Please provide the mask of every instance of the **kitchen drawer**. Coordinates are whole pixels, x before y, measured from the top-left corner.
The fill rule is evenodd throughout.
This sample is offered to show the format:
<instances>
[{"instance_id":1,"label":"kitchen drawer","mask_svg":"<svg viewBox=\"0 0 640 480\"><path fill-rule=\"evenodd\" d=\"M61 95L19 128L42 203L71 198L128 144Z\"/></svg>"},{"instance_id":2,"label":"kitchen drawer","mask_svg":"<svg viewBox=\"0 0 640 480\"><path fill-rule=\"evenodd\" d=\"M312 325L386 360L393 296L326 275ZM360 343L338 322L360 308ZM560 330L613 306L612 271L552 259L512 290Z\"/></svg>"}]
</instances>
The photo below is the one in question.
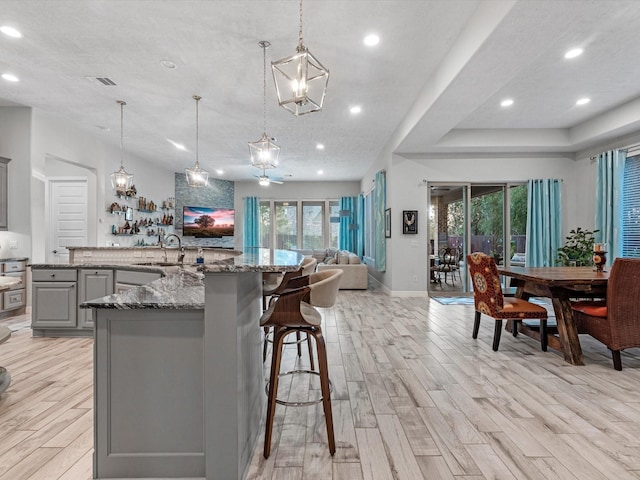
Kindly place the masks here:
<instances>
[{"instance_id":1,"label":"kitchen drawer","mask_svg":"<svg viewBox=\"0 0 640 480\"><path fill-rule=\"evenodd\" d=\"M58 281L77 281L77 270L74 268L67 269L38 269L32 270L32 282L45 281L51 282Z\"/></svg>"},{"instance_id":2,"label":"kitchen drawer","mask_svg":"<svg viewBox=\"0 0 640 480\"><path fill-rule=\"evenodd\" d=\"M5 261L4 264L4 272L15 272L24 271L26 268L26 262L22 261Z\"/></svg>"},{"instance_id":3,"label":"kitchen drawer","mask_svg":"<svg viewBox=\"0 0 640 480\"><path fill-rule=\"evenodd\" d=\"M6 291L3 295L3 309L4 311L16 309L20 308L24 306L26 302L26 290L24 289Z\"/></svg>"},{"instance_id":4,"label":"kitchen drawer","mask_svg":"<svg viewBox=\"0 0 640 480\"><path fill-rule=\"evenodd\" d=\"M141 285L145 285L162 277L160 273L148 272L133 271L123 270L116 270L116 278L115 282L120 284Z\"/></svg>"},{"instance_id":5,"label":"kitchen drawer","mask_svg":"<svg viewBox=\"0 0 640 480\"><path fill-rule=\"evenodd\" d=\"M23 289L26 285L26 272L17 272L13 273L5 273L4 276L14 278L18 278L20 279L22 283L11 288L11 290Z\"/></svg>"}]
</instances>

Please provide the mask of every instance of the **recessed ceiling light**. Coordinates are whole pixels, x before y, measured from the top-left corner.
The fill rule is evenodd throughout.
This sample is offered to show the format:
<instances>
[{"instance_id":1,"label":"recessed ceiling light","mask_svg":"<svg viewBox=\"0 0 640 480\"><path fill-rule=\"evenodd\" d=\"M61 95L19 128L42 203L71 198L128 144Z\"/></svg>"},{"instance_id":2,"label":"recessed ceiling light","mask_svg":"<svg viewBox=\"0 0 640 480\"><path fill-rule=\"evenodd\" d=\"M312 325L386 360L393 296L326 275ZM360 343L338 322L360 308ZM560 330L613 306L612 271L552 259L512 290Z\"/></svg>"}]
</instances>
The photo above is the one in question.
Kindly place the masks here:
<instances>
[{"instance_id":1,"label":"recessed ceiling light","mask_svg":"<svg viewBox=\"0 0 640 480\"><path fill-rule=\"evenodd\" d=\"M176 142L170 139L168 139L166 140L170 143L176 148L183 151L187 151L187 148L182 144Z\"/></svg>"},{"instance_id":2,"label":"recessed ceiling light","mask_svg":"<svg viewBox=\"0 0 640 480\"><path fill-rule=\"evenodd\" d=\"M507 107L513 105L514 101L513 99L506 99L502 101L500 105L503 107Z\"/></svg>"},{"instance_id":3,"label":"recessed ceiling light","mask_svg":"<svg viewBox=\"0 0 640 480\"><path fill-rule=\"evenodd\" d=\"M110 128L106 126L100 125L96 125L96 129L97 128L102 131L107 132L111 131L110 130Z\"/></svg>"},{"instance_id":4,"label":"recessed ceiling light","mask_svg":"<svg viewBox=\"0 0 640 480\"><path fill-rule=\"evenodd\" d=\"M359 114L361 111L361 107L359 106L354 106L350 108L350 112L353 114Z\"/></svg>"},{"instance_id":5,"label":"recessed ceiling light","mask_svg":"<svg viewBox=\"0 0 640 480\"><path fill-rule=\"evenodd\" d=\"M224 173L224 171L220 169L217 169L216 172L218 175L223 175Z\"/></svg>"},{"instance_id":6,"label":"recessed ceiling light","mask_svg":"<svg viewBox=\"0 0 640 480\"><path fill-rule=\"evenodd\" d=\"M17 82L20 80L15 75L7 73L3 74L2 73L2 78L8 81L13 82Z\"/></svg>"},{"instance_id":7,"label":"recessed ceiling light","mask_svg":"<svg viewBox=\"0 0 640 480\"><path fill-rule=\"evenodd\" d=\"M378 44L380 40L379 36L374 34L369 34L371 35L367 35L364 39L364 44L368 46L374 46Z\"/></svg>"},{"instance_id":8,"label":"recessed ceiling light","mask_svg":"<svg viewBox=\"0 0 640 480\"><path fill-rule=\"evenodd\" d=\"M323 170L318 170L317 173L319 175L323 175Z\"/></svg>"},{"instance_id":9,"label":"recessed ceiling light","mask_svg":"<svg viewBox=\"0 0 640 480\"><path fill-rule=\"evenodd\" d=\"M319 150L324 150L325 147L324 144L318 143L316 147Z\"/></svg>"},{"instance_id":10,"label":"recessed ceiling light","mask_svg":"<svg viewBox=\"0 0 640 480\"><path fill-rule=\"evenodd\" d=\"M22 36L21 32L14 28L9 26L1 26L0 28L0 32L1 32L8 36L16 38L21 38Z\"/></svg>"},{"instance_id":11,"label":"recessed ceiling light","mask_svg":"<svg viewBox=\"0 0 640 480\"><path fill-rule=\"evenodd\" d=\"M571 59L576 57L582 54L583 53L583 49L579 48L574 48L576 49L572 49L566 52L564 56L567 59Z\"/></svg>"},{"instance_id":12,"label":"recessed ceiling light","mask_svg":"<svg viewBox=\"0 0 640 480\"><path fill-rule=\"evenodd\" d=\"M177 67L175 63L169 60L162 60L160 63L162 66L168 69L176 69Z\"/></svg>"},{"instance_id":13,"label":"recessed ceiling light","mask_svg":"<svg viewBox=\"0 0 640 480\"><path fill-rule=\"evenodd\" d=\"M577 99L576 105L584 105L590 102L590 99L588 98L582 98L578 100Z\"/></svg>"}]
</instances>

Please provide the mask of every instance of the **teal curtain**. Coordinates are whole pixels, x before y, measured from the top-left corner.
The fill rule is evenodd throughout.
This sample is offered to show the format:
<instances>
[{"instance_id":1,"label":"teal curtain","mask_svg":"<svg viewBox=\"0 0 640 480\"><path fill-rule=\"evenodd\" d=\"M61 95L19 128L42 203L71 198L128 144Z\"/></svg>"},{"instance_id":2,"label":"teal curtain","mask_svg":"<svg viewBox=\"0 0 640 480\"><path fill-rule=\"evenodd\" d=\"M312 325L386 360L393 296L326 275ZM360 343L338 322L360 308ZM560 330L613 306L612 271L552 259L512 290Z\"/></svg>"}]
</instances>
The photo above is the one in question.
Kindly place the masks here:
<instances>
[{"instance_id":1,"label":"teal curtain","mask_svg":"<svg viewBox=\"0 0 640 480\"><path fill-rule=\"evenodd\" d=\"M243 238L243 244L244 248L259 247L259 197L246 197L244 201Z\"/></svg>"},{"instance_id":2,"label":"teal curtain","mask_svg":"<svg viewBox=\"0 0 640 480\"><path fill-rule=\"evenodd\" d=\"M374 216L374 233L373 231L374 241L375 269L383 273L386 269L386 249L385 226L386 192L386 173L382 170L375 174L375 183L373 204Z\"/></svg>"},{"instance_id":3,"label":"teal curtain","mask_svg":"<svg viewBox=\"0 0 640 480\"><path fill-rule=\"evenodd\" d=\"M612 150L600 154L597 159L596 198L595 217L595 229L600 231L595 234L595 241L599 243L603 242L607 244L608 253L607 258L607 265L612 265L614 258L622 256L622 230L623 177L627 151L623 150Z\"/></svg>"},{"instance_id":4,"label":"teal curtain","mask_svg":"<svg viewBox=\"0 0 640 480\"><path fill-rule=\"evenodd\" d=\"M535 267L556 266L557 249L562 246L562 210L561 193L562 181L555 179L537 179L528 181L527 237L526 242L526 267Z\"/></svg>"},{"instance_id":5,"label":"teal curtain","mask_svg":"<svg viewBox=\"0 0 640 480\"><path fill-rule=\"evenodd\" d=\"M364 234L365 236L364 227L364 207L365 203L364 196L362 193L357 196L357 208L356 223L357 227L356 234L356 248L355 253L360 257L364 257Z\"/></svg>"},{"instance_id":6,"label":"teal curtain","mask_svg":"<svg viewBox=\"0 0 640 480\"><path fill-rule=\"evenodd\" d=\"M338 245L340 250L347 250L355 253L356 249L356 234L357 230L356 221L356 197L345 197L340 197L339 209L340 207L340 221L339 240Z\"/></svg>"}]
</instances>

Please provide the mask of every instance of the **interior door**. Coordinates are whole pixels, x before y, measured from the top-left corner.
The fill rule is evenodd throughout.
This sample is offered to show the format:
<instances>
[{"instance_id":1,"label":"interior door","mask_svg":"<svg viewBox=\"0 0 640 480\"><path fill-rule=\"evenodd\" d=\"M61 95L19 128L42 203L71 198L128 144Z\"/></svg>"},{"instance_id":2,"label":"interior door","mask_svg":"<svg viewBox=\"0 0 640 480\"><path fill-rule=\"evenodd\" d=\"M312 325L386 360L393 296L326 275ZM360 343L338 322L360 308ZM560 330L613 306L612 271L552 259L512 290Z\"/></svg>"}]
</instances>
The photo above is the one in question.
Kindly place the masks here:
<instances>
[{"instance_id":1,"label":"interior door","mask_svg":"<svg viewBox=\"0 0 640 480\"><path fill-rule=\"evenodd\" d=\"M65 247L74 246L87 246L88 238L88 191L86 178L71 178L61 179L49 178L47 184L48 218L47 263L69 263L69 250Z\"/></svg>"}]
</instances>

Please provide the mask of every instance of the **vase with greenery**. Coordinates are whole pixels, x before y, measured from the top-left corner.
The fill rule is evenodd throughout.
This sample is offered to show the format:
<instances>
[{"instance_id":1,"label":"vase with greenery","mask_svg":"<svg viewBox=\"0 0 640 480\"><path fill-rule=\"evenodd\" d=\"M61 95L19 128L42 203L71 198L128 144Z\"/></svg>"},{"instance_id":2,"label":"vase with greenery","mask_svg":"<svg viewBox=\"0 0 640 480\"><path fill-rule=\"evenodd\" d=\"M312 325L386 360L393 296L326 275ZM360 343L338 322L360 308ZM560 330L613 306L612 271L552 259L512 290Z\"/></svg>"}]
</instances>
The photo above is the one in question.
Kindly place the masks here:
<instances>
[{"instance_id":1,"label":"vase with greenery","mask_svg":"<svg viewBox=\"0 0 640 480\"><path fill-rule=\"evenodd\" d=\"M570 234L566 237L566 241L564 245L558 249L557 264L563 266L585 266L592 265L593 250L595 241L594 234L600 230L591 231L579 228L570 230Z\"/></svg>"}]
</instances>

